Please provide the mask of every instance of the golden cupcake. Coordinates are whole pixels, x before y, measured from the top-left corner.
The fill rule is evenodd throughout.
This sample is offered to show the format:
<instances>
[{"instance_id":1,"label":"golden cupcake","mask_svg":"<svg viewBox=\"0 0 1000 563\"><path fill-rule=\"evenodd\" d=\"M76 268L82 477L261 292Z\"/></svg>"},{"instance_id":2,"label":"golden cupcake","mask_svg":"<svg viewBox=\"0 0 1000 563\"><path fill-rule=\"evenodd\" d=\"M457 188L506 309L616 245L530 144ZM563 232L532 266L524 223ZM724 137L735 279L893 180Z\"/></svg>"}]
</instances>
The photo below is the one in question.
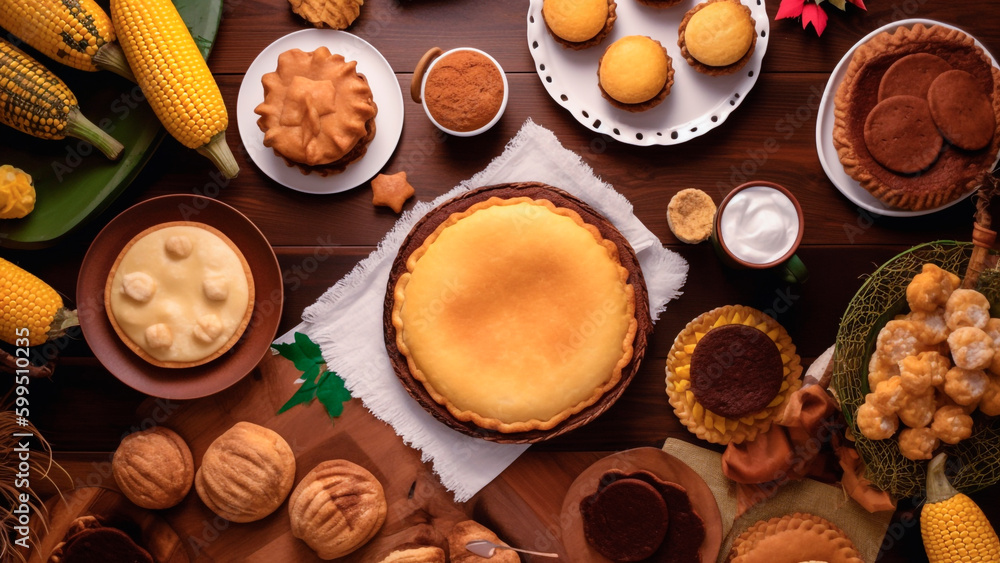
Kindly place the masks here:
<instances>
[{"instance_id":1,"label":"golden cupcake","mask_svg":"<svg viewBox=\"0 0 1000 563\"><path fill-rule=\"evenodd\" d=\"M584 49L599 44L610 32L616 19L616 2L612 0L543 0L542 16L547 28L557 42L566 47L576 50Z\"/></svg>"},{"instance_id":2,"label":"golden cupcake","mask_svg":"<svg viewBox=\"0 0 1000 563\"><path fill-rule=\"evenodd\" d=\"M632 112L638 112L650 109L661 103L669 93L673 82L674 71L671 60L665 48L657 41L646 36L633 35L621 38L608 47L599 62L598 76L601 95L617 108Z\"/></svg>"},{"instance_id":3,"label":"golden cupcake","mask_svg":"<svg viewBox=\"0 0 1000 563\"><path fill-rule=\"evenodd\" d=\"M796 513L783 517L757 522L734 540L727 563L769 563L779 561L821 561L829 563L863 563L860 553L843 531L834 524L815 515L804 513Z\"/></svg>"},{"instance_id":4,"label":"golden cupcake","mask_svg":"<svg viewBox=\"0 0 1000 563\"><path fill-rule=\"evenodd\" d=\"M346 556L366 544L381 528L387 515L387 505L382 485L368 470L347 460L331 460L320 463L302 479L291 494L288 507L293 536L305 541L324 561Z\"/></svg>"},{"instance_id":5,"label":"golden cupcake","mask_svg":"<svg viewBox=\"0 0 1000 563\"><path fill-rule=\"evenodd\" d=\"M263 75L264 101L253 110L261 116L257 122L264 135L263 143L291 165L297 165L305 173L315 172L324 175L343 171L350 163L362 157L375 134L375 120L377 109L371 89L364 75L357 72L357 61L348 61L341 55L331 53L325 46L310 53L294 49L279 54L276 71Z\"/></svg>"},{"instance_id":6,"label":"golden cupcake","mask_svg":"<svg viewBox=\"0 0 1000 563\"><path fill-rule=\"evenodd\" d=\"M215 513L229 521L242 523L260 520L275 511L284 501L292 487L295 476L295 459L291 449L285 440L273 430L248 422L238 422L214 441L206 451L195 477L195 488L202 501Z\"/></svg>"},{"instance_id":7,"label":"golden cupcake","mask_svg":"<svg viewBox=\"0 0 1000 563\"><path fill-rule=\"evenodd\" d=\"M249 265L238 247L221 231L203 223L177 221L157 225L143 231L126 244L111 269L105 288L105 306L114 330L126 345L144 360L159 367L182 368L204 364L218 357L235 345L249 324L253 309L254 297L253 277Z\"/></svg>"},{"instance_id":8,"label":"golden cupcake","mask_svg":"<svg viewBox=\"0 0 1000 563\"><path fill-rule=\"evenodd\" d=\"M117 449L112 460L112 472L115 480L123 494L136 505L148 509L165 509L176 505L186 496L192 485L195 471L192 455L186 442L173 431L163 427L154 427L148 430L133 433L125 437Z\"/></svg>"},{"instance_id":9,"label":"golden cupcake","mask_svg":"<svg viewBox=\"0 0 1000 563\"><path fill-rule=\"evenodd\" d=\"M790 395L801 387L802 367L794 345L784 328L772 318L753 308L736 305L717 308L694 319L679 333L667 357L666 372L667 394L677 416L686 427L701 439L720 444L739 443L752 439L769 428L773 420L781 415Z\"/></svg>"},{"instance_id":10,"label":"golden cupcake","mask_svg":"<svg viewBox=\"0 0 1000 563\"><path fill-rule=\"evenodd\" d=\"M756 43L756 22L752 17L750 9L737 0L709 0L696 6L686 14L679 27L678 44L686 61L699 72L710 75L725 75L737 72L749 61Z\"/></svg>"}]
</instances>

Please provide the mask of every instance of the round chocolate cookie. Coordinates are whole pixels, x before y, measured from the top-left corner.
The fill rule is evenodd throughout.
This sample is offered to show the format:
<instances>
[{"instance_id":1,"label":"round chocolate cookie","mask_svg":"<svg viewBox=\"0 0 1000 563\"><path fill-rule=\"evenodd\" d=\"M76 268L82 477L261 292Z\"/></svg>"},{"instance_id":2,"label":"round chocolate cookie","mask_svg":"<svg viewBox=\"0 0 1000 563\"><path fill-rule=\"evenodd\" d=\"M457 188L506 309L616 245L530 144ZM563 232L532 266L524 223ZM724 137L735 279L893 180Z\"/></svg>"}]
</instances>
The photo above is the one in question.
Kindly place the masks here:
<instances>
[{"instance_id":1,"label":"round chocolate cookie","mask_svg":"<svg viewBox=\"0 0 1000 563\"><path fill-rule=\"evenodd\" d=\"M941 133L949 142L959 148L967 150L978 150L988 145L994 136L996 128L996 119L993 111L992 102L974 76L962 70L951 70L938 76L930 86L927 96L930 114Z\"/></svg>"},{"instance_id":2,"label":"round chocolate cookie","mask_svg":"<svg viewBox=\"0 0 1000 563\"><path fill-rule=\"evenodd\" d=\"M654 554L664 540L669 524L667 504L660 492L649 483L635 478L620 478L601 488L594 494L584 499L580 506L586 540L601 554L614 561L631 562L644 560Z\"/></svg>"},{"instance_id":3,"label":"round chocolate cookie","mask_svg":"<svg viewBox=\"0 0 1000 563\"><path fill-rule=\"evenodd\" d=\"M699 403L713 413L732 419L737 419L763 410L779 393L783 377L783 366L780 354L774 342L761 330L747 325L731 324L714 328L705 334L697 344L693 353L690 367L691 389Z\"/></svg>"},{"instance_id":4,"label":"round chocolate cookie","mask_svg":"<svg viewBox=\"0 0 1000 563\"><path fill-rule=\"evenodd\" d=\"M893 96L877 104L867 116L864 128L864 137L867 148L873 158L881 165L898 173L911 174L927 169L936 161L943 145L943 140L931 116L931 111L926 100L913 96Z\"/></svg>"},{"instance_id":5,"label":"round chocolate cookie","mask_svg":"<svg viewBox=\"0 0 1000 563\"><path fill-rule=\"evenodd\" d=\"M938 56L927 53L915 53L900 58L887 69L879 84L877 100L880 102L890 97L898 95L908 95L926 99L928 90L931 84L939 75L952 69L951 65Z\"/></svg>"}]
</instances>

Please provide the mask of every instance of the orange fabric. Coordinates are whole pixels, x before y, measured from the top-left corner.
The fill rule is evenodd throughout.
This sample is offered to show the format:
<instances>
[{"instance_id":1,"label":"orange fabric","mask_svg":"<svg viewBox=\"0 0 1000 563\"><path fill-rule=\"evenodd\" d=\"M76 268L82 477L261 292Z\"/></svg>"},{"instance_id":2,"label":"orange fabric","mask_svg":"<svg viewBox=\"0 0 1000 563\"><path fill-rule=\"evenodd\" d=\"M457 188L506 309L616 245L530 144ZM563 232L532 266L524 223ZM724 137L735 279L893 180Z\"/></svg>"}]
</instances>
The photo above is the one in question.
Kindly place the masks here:
<instances>
[{"instance_id":1,"label":"orange fabric","mask_svg":"<svg viewBox=\"0 0 1000 563\"><path fill-rule=\"evenodd\" d=\"M836 448L836 453L844 472L841 482L844 489L853 499L870 512L876 512L888 510L895 510L896 504L888 493L874 488L869 480L864 477L865 467L856 450L847 446Z\"/></svg>"},{"instance_id":2,"label":"orange fabric","mask_svg":"<svg viewBox=\"0 0 1000 563\"><path fill-rule=\"evenodd\" d=\"M737 492L737 512L741 513L758 502L772 496L783 483L804 478L813 471L824 473L825 460L818 458L824 445L831 440L831 432L826 429L837 412L836 404L823 388L814 385L791 394L783 414L767 432L758 435L754 440L728 446L722 457L723 474L740 485Z\"/></svg>"}]
</instances>

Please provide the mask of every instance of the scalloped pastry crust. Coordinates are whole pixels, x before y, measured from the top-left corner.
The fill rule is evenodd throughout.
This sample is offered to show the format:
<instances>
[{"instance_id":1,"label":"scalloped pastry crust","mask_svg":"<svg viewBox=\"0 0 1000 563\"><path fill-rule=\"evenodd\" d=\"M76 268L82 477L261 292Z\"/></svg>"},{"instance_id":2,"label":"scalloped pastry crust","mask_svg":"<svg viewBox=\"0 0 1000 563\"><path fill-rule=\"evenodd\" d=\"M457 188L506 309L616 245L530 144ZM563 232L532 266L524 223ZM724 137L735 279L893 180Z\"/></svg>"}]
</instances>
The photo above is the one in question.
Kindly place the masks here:
<instances>
[{"instance_id":1,"label":"scalloped pastry crust","mask_svg":"<svg viewBox=\"0 0 1000 563\"><path fill-rule=\"evenodd\" d=\"M845 533L832 523L815 515L804 513L796 513L791 515L758 522L748 529L735 540L727 560L730 563L770 563L790 561L823 561L829 563L864 563L857 549Z\"/></svg>"},{"instance_id":2,"label":"scalloped pastry crust","mask_svg":"<svg viewBox=\"0 0 1000 563\"><path fill-rule=\"evenodd\" d=\"M637 328L633 285L627 283L628 270L621 265L617 246L572 210L555 206L552 202L524 197L504 199L494 197L448 217L408 258L405 271L395 285L392 315L398 349L406 358L410 373L425 387L431 397L457 419L500 432L546 431L593 404L618 383L633 354L633 343Z\"/></svg>"},{"instance_id":3,"label":"scalloped pastry crust","mask_svg":"<svg viewBox=\"0 0 1000 563\"><path fill-rule=\"evenodd\" d=\"M802 367L794 345L784 328L772 318L755 309L739 305L720 307L705 313L691 321L678 335L667 357L666 370L666 391L675 413L687 429L703 440L719 444L739 443L754 439L758 433L767 431L773 421L783 413L788 397L801 387ZM755 327L767 334L776 345L781 355L784 379L778 394L766 408L754 414L738 419L729 419L708 410L699 403L691 390L690 373L690 364L693 351L701 337L714 327L726 324L742 324Z\"/></svg>"},{"instance_id":4,"label":"scalloped pastry crust","mask_svg":"<svg viewBox=\"0 0 1000 563\"><path fill-rule=\"evenodd\" d=\"M938 207L956 199L981 184L1000 149L1000 134L995 133L987 148L969 153L947 147L932 166L917 175L902 175L889 171L873 160L864 143L863 129L866 117L874 106L881 77L890 65L903 56L915 53L931 53L944 59L955 68L970 72L988 87L995 115L1000 124L1000 69L993 67L989 59L975 43L974 39L963 32L939 26L916 24L911 29L902 27L891 33L881 33L857 48L848 66L843 80L836 93L833 141L845 171L872 195L888 205L907 210L922 210Z\"/></svg>"}]
</instances>

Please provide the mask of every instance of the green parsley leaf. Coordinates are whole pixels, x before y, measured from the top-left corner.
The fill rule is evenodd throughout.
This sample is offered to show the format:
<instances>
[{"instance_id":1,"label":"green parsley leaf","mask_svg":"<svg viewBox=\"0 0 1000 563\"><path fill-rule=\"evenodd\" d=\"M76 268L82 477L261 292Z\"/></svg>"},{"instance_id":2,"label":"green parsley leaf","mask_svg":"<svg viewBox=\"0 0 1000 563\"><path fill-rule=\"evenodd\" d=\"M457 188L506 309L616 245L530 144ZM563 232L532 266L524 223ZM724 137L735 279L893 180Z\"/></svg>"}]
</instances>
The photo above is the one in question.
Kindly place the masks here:
<instances>
[{"instance_id":1,"label":"green parsley leaf","mask_svg":"<svg viewBox=\"0 0 1000 563\"><path fill-rule=\"evenodd\" d=\"M318 398L331 418L339 416L343 413L343 404L352 398L339 375L326 369L326 364L319 347L304 333L294 333L294 342L283 344L271 344L273 348L283 357L292 361L296 368L301 371L303 383L288 401L278 410L279 414L299 404L308 404Z\"/></svg>"}]
</instances>

